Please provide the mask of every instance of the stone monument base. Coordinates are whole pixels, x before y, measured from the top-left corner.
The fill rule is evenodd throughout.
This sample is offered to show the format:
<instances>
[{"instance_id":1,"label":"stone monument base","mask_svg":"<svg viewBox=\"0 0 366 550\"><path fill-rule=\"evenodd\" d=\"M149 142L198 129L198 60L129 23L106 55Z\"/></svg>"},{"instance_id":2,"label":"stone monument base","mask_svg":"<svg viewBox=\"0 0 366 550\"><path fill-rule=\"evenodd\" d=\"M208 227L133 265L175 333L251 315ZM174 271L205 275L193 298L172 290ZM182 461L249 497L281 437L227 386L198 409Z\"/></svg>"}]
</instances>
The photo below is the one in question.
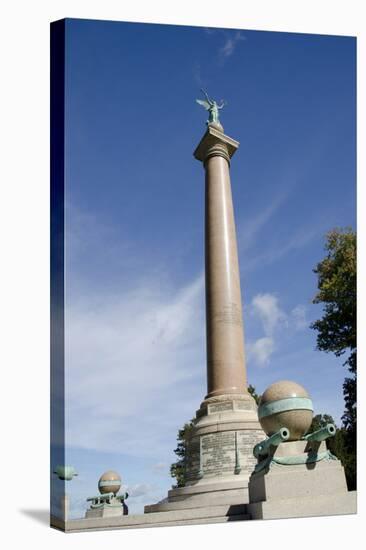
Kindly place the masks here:
<instances>
[{"instance_id":1,"label":"stone monument base","mask_svg":"<svg viewBox=\"0 0 366 550\"><path fill-rule=\"evenodd\" d=\"M230 513L230 508L234 505L242 505L248 502L248 484L247 480L228 479L210 483L203 483L181 488L173 489L168 492L168 498L163 501L156 504L145 506L144 513L186 510L196 508L203 508L211 506L219 506L224 510L225 508L225 514Z\"/></svg>"},{"instance_id":2,"label":"stone monument base","mask_svg":"<svg viewBox=\"0 0 366 550\"><path fill-rule=\"evenodd\" d=\"M205 399L197 412L186 454L186 486L173 489L168 492L168 498L161 502L156 504L145 506L145 513L165 512L214 506L220 505L227 508L225 513L230 514L231 506L249 503L248 482L256 462L252 452L254 445L263 439L264 435L257 418L257 409L255 401L249 393L244 394L224 395Z\"/></svg>"},{"instance_id":3,"label":"stone monument base","mask_svg":"<svg viewBox=\"0 0 366 550\"><path fill-rule=\"evenodd\" d=\"M309 443L302 440L281 443L275 452L260 469L260 465L257 466L257 471L252 474L249 483L249 503L246 509L253 519L274 519L319 516L341 514L351 514L357 512L356 492L348 492L345 478L344 469L340 461L328 452L325 442L312 444L313 448L309 450Z\"/></svg>"},{"instance_id":4,"label":"stone monument base","mask_svg":"<svg viewBox=\"0 0 366 550\"><path fill-rule=\"evenodd\" d=\"M85 518L92 518L115 517L119 517L123 516L123 509L121 505L117 506L109 505L104 505L99 508L91 508L86 511Z\"/></svg>"},{"instance_id":5,"label":"stone monument base","mask_svg":"<svg viewBox=\"0 0 366 550\"><path fill-rule=\"evenodd\" d=\"M228 515L226 506L217 506L213 506L194 508L195 509L180 510L165 512L158 512L149 514L129 515L118 517L91 518L75 519L64 522L60 522L55 518L51 518L51 526L66 532L90 531L112 529L122 529L177 526L186 525L209 524L224 523L234 521L242 521L250 519L245 510L245 505L233 506Z\"/></svg>"},{"instance_id":6,"label":"stone monument base","mask_svg":"<svg viewBox=\"0 0 366 550\"><path fill-rule=\"evenodd\" d=\"M267 501L249 504L246 506L252 520L261 519L285 519L307 517L357 514L357 495L356 491L346 493L342 493L331 495L320 495L308 497L281 499L274 501Z\"/></svg>"}]
</instances>

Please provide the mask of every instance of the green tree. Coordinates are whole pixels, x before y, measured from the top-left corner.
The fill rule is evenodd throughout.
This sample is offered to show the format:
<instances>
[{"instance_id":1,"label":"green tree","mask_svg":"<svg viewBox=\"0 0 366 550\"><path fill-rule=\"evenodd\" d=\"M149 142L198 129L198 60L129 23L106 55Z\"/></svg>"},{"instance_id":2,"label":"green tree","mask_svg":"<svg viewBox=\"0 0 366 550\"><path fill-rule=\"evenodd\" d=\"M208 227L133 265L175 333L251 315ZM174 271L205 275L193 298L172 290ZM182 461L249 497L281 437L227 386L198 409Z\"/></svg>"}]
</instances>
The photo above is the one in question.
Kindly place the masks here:
<instances>
[{"instance_id":1,"label":"green tree","mask_svg":"<svg viewBox=\"0 0 366 550\"><path fill-rule=\"evenodd\" d=\"M176 448L174 451L178 458L176 462L171 465L170 470L171 477L176 478L176 483L173 488L182 487L185 485L185 462L186 452L188 444L189 439L191 435L193 424L193 419L189 423L185 423L182 429L178 431L177 441L178 443Z\"/></svg>"},{"instance_id":2,"label":"green tree","mask_svg":"<svg viewBox=\"0 0 366 550\"><path fill-rule=\"evenodd\" d=\"M318 414L313 417L311 426L310 427L307 433L311 433L320 429L324 427L328 424L335 424L334 420L332 416L327 414Z\"/></svg>"},{"instance_id":3,"label":"green tree","mask_svg":"<svg viewBox=\"0 0 366 550\"><path fill-rule=\"evenodd\" d=\"M346 353L349 355L343 365L347 367L349 375L345 379L343 386L345 409L342 419L343 425L338 438L342 439L343 458L349 490L356 488L356 443L357 409L357 370L356 361L357 353L356 330L356 234L351 228L335 229L328 233L325 246L326 256L315 268L314 272L318 277L318 291L313 300L314 304L323 303L323 317L311 324L311 328L317 331L317 349L327 352L332 352L338 357Z\"/></svg>"}]
</instances>

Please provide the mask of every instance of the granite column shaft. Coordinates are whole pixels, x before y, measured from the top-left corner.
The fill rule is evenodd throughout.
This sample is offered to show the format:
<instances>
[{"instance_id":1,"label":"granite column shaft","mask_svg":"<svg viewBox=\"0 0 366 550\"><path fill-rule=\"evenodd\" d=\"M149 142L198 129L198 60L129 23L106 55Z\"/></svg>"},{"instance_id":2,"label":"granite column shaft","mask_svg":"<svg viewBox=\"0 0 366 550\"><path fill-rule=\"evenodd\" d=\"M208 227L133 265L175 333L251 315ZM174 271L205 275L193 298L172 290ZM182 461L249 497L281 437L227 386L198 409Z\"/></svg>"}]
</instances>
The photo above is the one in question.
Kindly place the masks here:
<instances>
[{"instance_id":1,"label":"granite column shaft","mask_svg":"<svg viewBox=\"0 0 366 550\"><path fill-rule=\"evenodd\" d=\"M244 346L240 278L235 225L230 178L230 158L240 144L217 130L209 127L195 153L196 158L204 163L205 171L205 264L206 286L206 329L207 351L207 398L222 395L247 393L247 385Z\"/></svg>"}]
</instances>

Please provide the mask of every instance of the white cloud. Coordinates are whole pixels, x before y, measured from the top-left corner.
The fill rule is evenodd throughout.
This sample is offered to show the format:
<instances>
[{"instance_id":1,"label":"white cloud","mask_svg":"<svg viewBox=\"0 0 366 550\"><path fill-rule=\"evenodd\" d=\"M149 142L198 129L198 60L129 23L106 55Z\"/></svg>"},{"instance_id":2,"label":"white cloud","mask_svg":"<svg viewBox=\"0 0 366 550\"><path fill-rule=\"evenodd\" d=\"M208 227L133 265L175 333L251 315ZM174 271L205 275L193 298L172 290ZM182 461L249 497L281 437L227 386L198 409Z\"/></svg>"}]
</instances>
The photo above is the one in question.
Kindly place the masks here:
<instances>
[{"instance_id":1,"label":"white cloud","mask_svg":"<svg viewBox=\"0 0 366 550\"><path fill-rule=\"evenodd\" d=\"M212 35L225 36L225 41L222 47L219 48L218 53L218 60L222 62L233 54L239 42L246 40L246 36L240 30L236 31L231 31L223 29L209 28L204 28L204 33L208 36Z\"/></svg>"},{"instance_id":2,"label":"white cloud","mask_svg":"<svg viewBox=\"0 0 366 550\"><path fill-rule=\"evenodd\" d=\"M66 400L67 444L77 447L101 450L112 448L116 451L134 455L161 458L174 448L177 429L190 417L204 395L205 360L204 355L204 318L203 275L177 291L171 288L159 289L159 285L151 281L151 287L136 285L135 289L117 296L98 292L68 306L66 310L65 330L66 348Z\"/></svg>"},{"instance_id":3,"label":"white cloud","mask_svg":"<svg viewBox=\"0 0 366 550\"><path fill-rule=\"evenodd\" d=\"M261 322L265 336L260 338L253 342L248 342L248 350L249 358L253 358L254 362L259 366L266 366L269 362L270 358L276 349L274 335L280 327L287 327L288 323L288 318L285 312L279 307L278 298L274 295L267 292L262 294L257 294L252 300L250 308L251 315L258 318Z\"/></svg>"},{"instance_id":4,"label":"white cloud","mask_svg":"<svg viewBox=\"0 0 366 550\"><path fill-rule=\"evenodd\" d=\"M279 247L272 244L269 249L253 257L246 260L244 267L245 271L249 271L255 269L258 267L262 268L275 262L284 257L291 252L302 248L308 245L313 240L318 237L320 232L319 229L313 228L311 229L302 229L293 235L285 242L283 242Z\"/></svg>"},{"instance_id":5,"label":"white cloud","mask_svg":"<svg viewBox=\"0 0 366 550\"><path fill-rule=\"evenodd\" d=\"M65 329L65 388L66 440L67 446L104 451L111 450L132 456L147 457L154 462L171 460L178 430L190 418L204 396L205 390L204 274L180 285L173 282L169 272L161 267L156 257L151 258L148 250L136 255L134 243L121 238L119 232L97 216L67 205L68 233L67 239Z\"/></svg>"},{"instance_id":6,"label":"white cloud","mask_svg":"<svg viewBox=\"0 0 366 550\"><path fill-rule=\"evenodd\" d=\"M278 328L288 325L287 316L285 312L278 306L278 299L275 295L268 293L258 294L253 298L251 305L254 315L258 316L262 322L264 331L267 336L271 336Z\"/></svg>"},{"instance_id":7,"label":"white cloud","mask_svg":"<svg viewBox=\"0 0 366 550\"><path fill-rule=\"evenodd\" d=\"M240 32L242 31L237 31L234 35L228 36L227 37L225 43L221 49L220 50L220 55L226 58L231 56L234 52L239 42L245 40L245 36Z\"/></svg>"},{"instance_id":8,"label":"white cloud","mask_svg":"<svg viewBox=\"0 0 366 550\"><path fill-rule=\"evenodd\" d=\"M252 247L256 240L257 235L273 216L285 200L287 197L288 193L278 193L276 197L270 202L268 206L262 209L256 216L241 223L240 223L238 232L240 247L242 250L246 250Z\"/></svg>"},{"instance_id":9,"label":"white cloud","mask_svg":"<svg viewBox=\"0 0 366 550\"><path fill-rule=\"evenodd\" d=\"M256 363L260 366L264 366L268 364L271 356L275 349L274 345L274 341L272 337L262 337L257 340L253 343L249 343L247 348L248 352L249 358L253 358Z\"/></svg>"},{"instance_id":10,"label":"white cloud","mask_svg":"<svg viewBox=\"0 0 366 550\"><path fill-rule=\"evenodd\" d=\"M156 490L156 489L153 485L145 483L138 483L140 484L136 484L131 487L126 486L128 487L126 489L129 494L129 498L134 498L151 494L152 491Z\"/></svg>"},{"instance_id":11,"label":"white cloud","mask_svg":"<svg viewBox=\"0 0 366 550\"><path fill-rule=\"evenodd\" d=\"M272 355L277 348L278 341L282 339L284 329L292 335L294 330L302 330L308 326L306 318L306 306L301 304L298 305L288 314L280 307L278 299L274 294L268 293L260 293L253 297L249 310L250 314L260 320L265 336L248 343L248 354L258 366L264 366L268 364Z\"/></svg>"},{"instance_id":12,"label":"white cloud","mask_svg":"<svg viewBox=\"0 0 366 550\"><path fill-rule=\"evenodd\" d=\"M292 319L296 330L302 330L308 327L309 323L307 319L306 320L306 315L307 307L304 305L299 304L294 308L292 309L291 314Z\"/></svg>"}]
</instances>

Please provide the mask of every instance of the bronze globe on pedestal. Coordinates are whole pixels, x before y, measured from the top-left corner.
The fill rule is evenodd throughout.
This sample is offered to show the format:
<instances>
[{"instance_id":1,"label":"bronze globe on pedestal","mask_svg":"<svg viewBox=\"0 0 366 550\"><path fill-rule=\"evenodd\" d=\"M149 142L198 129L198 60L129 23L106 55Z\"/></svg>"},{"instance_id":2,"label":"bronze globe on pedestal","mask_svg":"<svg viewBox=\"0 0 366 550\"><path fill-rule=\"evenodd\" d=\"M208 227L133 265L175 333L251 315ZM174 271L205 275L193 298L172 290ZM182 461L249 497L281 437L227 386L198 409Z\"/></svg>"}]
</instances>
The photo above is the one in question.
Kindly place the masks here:
<instances>
[{"instance_id":1,"label":"bronze globe on pedestal","mask_svg":"<svg viewBox=\"0 0 366 550\"><path fill-rule=\"evenodd\" d=\"M258 409L258 416L260 424L267 435L271 436L276 433L284 427L289 430L289 436L288 441L293 441L301 439L309 429L311 425L313 417L313 404L307 391L300 385L291 381L284 380L275 383L268 387L261 397Z\"/></svg>"}]
</instances>

